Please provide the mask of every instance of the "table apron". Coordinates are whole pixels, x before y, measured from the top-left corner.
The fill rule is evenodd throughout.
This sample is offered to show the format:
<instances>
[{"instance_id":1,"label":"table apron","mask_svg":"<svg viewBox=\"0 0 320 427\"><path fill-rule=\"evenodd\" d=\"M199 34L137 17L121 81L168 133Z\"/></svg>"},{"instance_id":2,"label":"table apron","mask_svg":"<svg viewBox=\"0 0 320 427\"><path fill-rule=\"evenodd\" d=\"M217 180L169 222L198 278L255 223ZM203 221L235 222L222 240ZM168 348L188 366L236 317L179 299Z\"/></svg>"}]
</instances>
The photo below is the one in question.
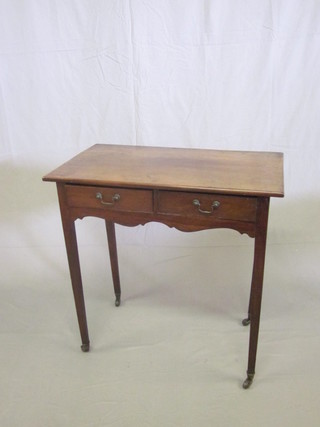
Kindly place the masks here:
<instances>
[{"instance_id":1,"label":"table apron","mask_svg":"<svg viewBox=\"0 0 320 427\"><path fill-rule=\"evenodd\" d=\"M222 228L232 229L237 231L242 234L246 234L251 237L255 237L255 232L256 226L255 222L238 221L228 220L221 220L207 217L201 218L196 218L188 216L156 213L149 214L145 213L120 212L88 208L69 208L69 216L73 221L87 217L95 217L104 219L125 226L133 226L144 225L150 222L157 222L182 231L188 232Z\"/></svg>"}]
</instances>

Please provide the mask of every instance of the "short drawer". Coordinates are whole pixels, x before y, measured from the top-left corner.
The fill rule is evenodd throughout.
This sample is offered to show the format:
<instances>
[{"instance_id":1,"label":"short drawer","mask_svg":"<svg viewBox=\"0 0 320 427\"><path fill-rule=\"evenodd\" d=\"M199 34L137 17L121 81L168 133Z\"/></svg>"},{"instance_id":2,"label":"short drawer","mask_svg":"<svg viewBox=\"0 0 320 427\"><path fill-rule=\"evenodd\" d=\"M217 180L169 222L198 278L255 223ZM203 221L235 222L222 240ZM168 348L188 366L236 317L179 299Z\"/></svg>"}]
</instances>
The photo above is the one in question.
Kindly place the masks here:
<instances>
[{"instance_id":1,"label":"short drawer","mask_svg":"<svg viewBox=\"0 0 320 427\"><path fill-rule=\"evenodd\" d=\"M158 202L157 209L159 213L164 214L178 215L198 217L211 217L222 220L255 221L256 214L257 200L255 197L231 196L217 194L165 191L159 191L158 196Z\"/></svg>"},{"instance_id":2,"label":"short drawer","mask_svg":"<svg viewBox=\"0 0 320 427\"><path fill-rule=\"evenodd\" d=\"M119 211L136 212L153 212L153 194L151 190L118 188L116 187L98 187L90 186L66 185L67 204L71 207L80 207L100 209Z\"/></svg>"}]
</instances>

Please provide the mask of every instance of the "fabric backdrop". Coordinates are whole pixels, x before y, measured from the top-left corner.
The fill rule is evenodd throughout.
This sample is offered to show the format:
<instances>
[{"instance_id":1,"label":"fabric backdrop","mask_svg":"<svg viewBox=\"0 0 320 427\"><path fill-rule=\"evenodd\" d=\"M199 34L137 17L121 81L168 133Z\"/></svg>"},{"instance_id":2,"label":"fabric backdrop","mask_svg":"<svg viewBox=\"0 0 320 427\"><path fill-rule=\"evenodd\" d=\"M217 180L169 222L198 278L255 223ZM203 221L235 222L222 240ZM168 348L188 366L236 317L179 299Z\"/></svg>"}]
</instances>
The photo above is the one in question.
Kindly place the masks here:
<instances>
[{"instance_id":1,"label":"fabric backdrop","mask_svg":"<svg viewBox=\"0 0 320 427\"><path fill-rule=\"evenodd\" d=\"M282 151L285 155L285 200L274 200L270 222L270 242L296 241L319 241L319 190L320 186L319 149L320 122L319 118L320 96L320 3L316 0L245 0L221 1L163 0L72 1L46 0L0 0L0 156L10 170L12 159L27 159L35 179L79 151L97 143L254 150Z\"/></svg>"},{"instance_id":2,"label":"fabric backdrop","mask_svg":"<svg viewBox=\"0 0 320 427\"><path fill-rule=\"evenodd\" d=\"M75 426L162 427L220 427L247 426L257 418L259 427L319 426L320 350L319 264L320 254L320 174L319 159L320 125L320 0L0 0L0 427L71 427ZM41 181L43 175L95 143L271 151L283 151L285 162L285 198L271 200L263 303L256 379L248 392L240 388L245 376L249 332L240 322L247 310L254 239L231 230L211 230L185 234L156 223L131 228L116 226L122 289L122 307L115 309L104 222L94 217L76 222L92 352L81 353L55 185Z\"/></svg>"}]
</instances>

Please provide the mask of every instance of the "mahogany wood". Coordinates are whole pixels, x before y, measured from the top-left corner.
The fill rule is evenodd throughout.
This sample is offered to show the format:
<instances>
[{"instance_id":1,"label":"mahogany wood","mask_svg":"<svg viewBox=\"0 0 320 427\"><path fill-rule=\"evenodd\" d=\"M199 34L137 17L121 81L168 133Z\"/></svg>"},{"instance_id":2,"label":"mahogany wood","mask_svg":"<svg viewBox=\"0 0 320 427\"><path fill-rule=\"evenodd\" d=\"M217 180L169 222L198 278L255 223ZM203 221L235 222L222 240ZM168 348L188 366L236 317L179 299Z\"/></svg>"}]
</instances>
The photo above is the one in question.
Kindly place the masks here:
<instances>
[{"instance_id":1,"label":"mahogany wood","mask_svg":"<svg viewBox=\"0 0 320 427\"><path fill-rule=\"evenodd\" d=\"M102 186L164 189L171 189L232 194L274 197L283 197L283 153L232 151L149 147L97 144L86 150L44 177L44 181L65 182L76 184Z\"/></svg>"},{"instance_id":2,"label":"mahogany wood","mask_svg":"<svg viewBox=\"0 0 320 427\"><path fill-rule=\"evenodd\" d=\"M57 186L60 208L61 216L65 240L67 254L70 274L76 309L82 343L81 349L85 352L89 350L89 337L86 317L85 306L82 282L79 259L78 248L74 221L69 216L63 184L57 182Z\"/></svg>"},{"instance_id":3,"label":"mahogany wood","mask_svg":"<svg viewBox=\"0 0 320 427\"><path fill-rule=\"evenodd\" d=\"M106 145L97 144L91 147L44 177L43 180L56 182L57 186L71 279L82 343L82 351L89 351L89 340L75 228L74 222L87 216L93 216L105 219L114 288L116 299L116 306L120 305L121 292L114 223L134 226L152 221L156 221L183 231L193 231L217 228L230 228L255 238L254 259L248 314L248 318L243 321L244 325L250 324L250 332L247 377L242 387L247 388L251 385L255 371L261 305L269 204L270 197L283 197L283 157L281 153L259 152L246 152Z\"/></svg>"},{"instance_id":4,"label":"mahogany wood","mask_svg":"<svg viewBox=\"0 0 320 427\"><path fill-rule=\"evenodd\" d=\"M116 298L115 305L118 306L120 305L121 294L120 279L118 263L118 258L117 253L116 242L115 227L113 222L105 220L106 225L107 237L108 241L110 261L111 265L112 274L114 287L114 291Z\"/></svg>"},{"instance_id":5,"label":"mahogany wood","mask_svg":"<svg viewBox=\"0 0 320 427\"><path fill-rule=\"evenodd\" d=\"M208 212L212 211L212 216L214 219L253 222L255 221L257 201L256 197L230 196L225 196L218 194L194 193L195 192L158 191L158 212L162 214L167 214L183 216L191 216L195 218L203 218L204 216L203 211ZM217 208L212 209L212 205L216 202L220 203ZM199 207L192 202L196 200L199 202Z\"/></svg>"}]
</instances>

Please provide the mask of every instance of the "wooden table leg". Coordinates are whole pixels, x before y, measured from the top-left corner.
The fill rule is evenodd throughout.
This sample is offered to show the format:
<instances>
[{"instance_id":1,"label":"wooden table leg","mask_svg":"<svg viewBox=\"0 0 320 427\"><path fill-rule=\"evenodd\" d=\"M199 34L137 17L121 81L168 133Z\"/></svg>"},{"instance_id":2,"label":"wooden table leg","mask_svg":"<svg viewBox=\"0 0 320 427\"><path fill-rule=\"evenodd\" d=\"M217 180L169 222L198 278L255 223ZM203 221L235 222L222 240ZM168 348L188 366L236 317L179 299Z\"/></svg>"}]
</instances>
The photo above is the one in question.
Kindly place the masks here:
<instances>
[{"instance_id":1,"label":"wooden table leg","mask_svg":"<svg viewBox=\"0 0 320 427\"><path fill-rule=\"evenodd\" d=\"M247 377L243 384L243 388L248 389L252 383L255 373L255 369L257 348L259 331L260 316L262 295L265 258L266 246L267 230L269 203L269 198L259 198L258 201L256 227L254 255L253 271L250 297L248 319L243 320L243 324L245 325L250 323L250 328L249 351L248 360Z\"/></svg>"},{"instance_id":2,"label":"wooden table leg","mask_svg":"<svg viewBox=\"0 0 320 427\"><path fill-rule=\"evenodd\" d=\"M111 266L113 281L115 296L116 297L115 304L118 307L121 301L121 293L120 280L118 262L117 249L116 242L115 227L114 223L106 220L106 226L108 242L109 249L109 253Z\"/></svg>"},{"instance_id":3,"label":"wooden table leg","mask_svg":"<svg viewBox=\"0 0 320 427\"><path fill-rule=\"evenodd\" d=\"M86 352L89 351L90 345L87 324L85 306L83 290L80 267L78 249L75 226L74 220L71 219L69 213L65 200L64 188L63 184L57 184L62 222L64 234L69 267L73 292L79 326L82 343L81 347L82 351Z\"/></svg>"}]
</instances>

